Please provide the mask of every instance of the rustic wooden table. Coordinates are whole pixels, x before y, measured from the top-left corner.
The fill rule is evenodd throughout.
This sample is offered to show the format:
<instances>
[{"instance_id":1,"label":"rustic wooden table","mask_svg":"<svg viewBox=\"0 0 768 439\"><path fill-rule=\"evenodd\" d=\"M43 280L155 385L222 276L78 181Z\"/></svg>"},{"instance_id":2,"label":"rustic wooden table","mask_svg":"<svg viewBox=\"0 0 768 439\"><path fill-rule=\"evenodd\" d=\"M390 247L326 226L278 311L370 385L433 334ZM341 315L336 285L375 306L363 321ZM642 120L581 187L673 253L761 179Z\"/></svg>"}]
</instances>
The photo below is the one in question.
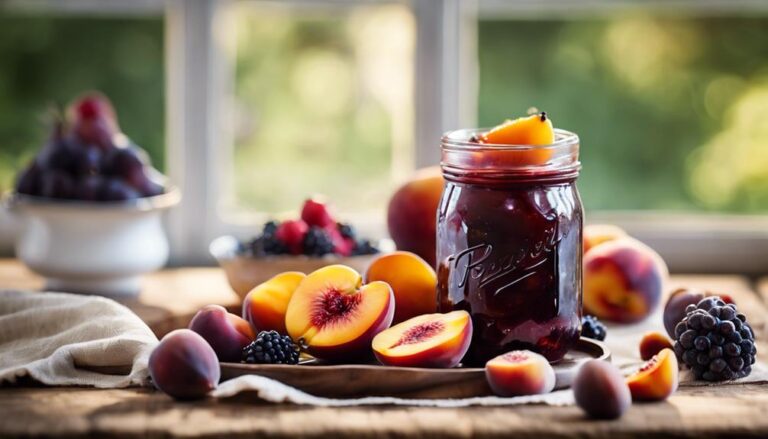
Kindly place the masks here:
<instances>
[{"instance_id":1,"label":"rustic wooden table","mask_svg":"<svg viewBox=\"0 0 768 439\"><path fill-rule=\"evenodd\" d=\"M148 389L101 390L82 388L47 388L23 381L20 385L0 388L0 437L15 436L97 437L105 436L220 437L252 436L279 437L555 437L569 438L586 437L618 438L631 437L768 437L768 383L702 387L682 387L665 403L634 404L622 419L615 421L595 421L586 419L577 407L522 406L510 408L482 407L451 409L404 407L368 407L338 409L264 404L247 395L223 401L176 402L161 393ZM238 300L219 271L211 268L190 268L165 271L149 276L141 297L127 303L160 336L174 328L184 326L200 306L213 302L236 309ZM748 315L760 337L765 336L767 314L764 304L768 294L768 281L753 283L739 276L706 276L673 276L671 286L700 286L731 293ZM0 261L0 288L38 289L43 283L14 260Z\"/></svg>"}]
</instances>

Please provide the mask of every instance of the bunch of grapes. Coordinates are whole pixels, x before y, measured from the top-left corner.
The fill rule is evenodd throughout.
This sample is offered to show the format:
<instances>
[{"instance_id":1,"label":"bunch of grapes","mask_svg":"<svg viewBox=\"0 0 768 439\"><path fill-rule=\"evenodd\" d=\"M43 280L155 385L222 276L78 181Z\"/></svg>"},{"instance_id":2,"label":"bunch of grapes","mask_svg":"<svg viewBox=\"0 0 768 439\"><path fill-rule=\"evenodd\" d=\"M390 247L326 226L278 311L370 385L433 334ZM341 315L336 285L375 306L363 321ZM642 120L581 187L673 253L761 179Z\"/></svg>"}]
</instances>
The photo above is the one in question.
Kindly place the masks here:
<instances>
[{"instance_id":1,"label":"bunch of grapes","mask_svg":"<svg viewBox=\"0 0 768 439\"><path fill-rule=\"evenodd\" d=\"M69 109L70 117L68 122L61 116L55 121L50 139L28 166L17 178L16 191L21 194L51 198L90 201L120 201L159 195L164 192L163 175L153 168L145 151L133 143L120 131L112 105L105 96L98 94L89 94L77 100Z\"/></svg>"}]
</instances>

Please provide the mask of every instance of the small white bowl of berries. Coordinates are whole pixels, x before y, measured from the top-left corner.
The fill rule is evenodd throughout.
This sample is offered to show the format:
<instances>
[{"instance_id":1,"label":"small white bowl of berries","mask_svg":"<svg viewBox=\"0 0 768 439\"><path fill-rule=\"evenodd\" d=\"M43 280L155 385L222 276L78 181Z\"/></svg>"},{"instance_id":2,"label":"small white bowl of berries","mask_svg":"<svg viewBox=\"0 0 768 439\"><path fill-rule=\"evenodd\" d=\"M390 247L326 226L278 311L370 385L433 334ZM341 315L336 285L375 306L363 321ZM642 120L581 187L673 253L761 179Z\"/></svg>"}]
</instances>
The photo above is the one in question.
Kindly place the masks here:
<instances>
[{"instance_id":1,"label":"small white bowl of berries","mask_svg":"<svg viewBox=\"0 0 768 439\"><path fill-rule=\"evenodd\" d=\"M51 138L17 178L15 191L6 197L4 203L21 227L16 243L16 256L33 271L46 278L46 290L117 296L134 296L140 291L140 275L161 268L167 262L169 246L162 224L162 212L180 202L179 190L168 187L163 175L152 166L146 152L120 131L113 107L105 95L89 94L78 99L69 107L68 117L60 116L54 121Z\"/></svg>"},{"instance_id":2,"label":"small white bowl of berries","mask_svg":"<svg viewBox=\"0 0 768 439\"><path fill-rule=\"evenodd\" d=\"M328 205L317 199L308 199L304 204L299 218L280 221L269 221L263 225L259 234L252 239L241 241L232 236L223 236L216 239L209 245L210 252L217 260L225 272L231 287L243 299L251 289L278 274L287 271L298 271L309 273L325 266L335 264L344 264L363 272L379 252L381 243L373 244L370 240L359 238L353 226L347 223L337 221L331 213Z\"/></svg>"}]
</instances>

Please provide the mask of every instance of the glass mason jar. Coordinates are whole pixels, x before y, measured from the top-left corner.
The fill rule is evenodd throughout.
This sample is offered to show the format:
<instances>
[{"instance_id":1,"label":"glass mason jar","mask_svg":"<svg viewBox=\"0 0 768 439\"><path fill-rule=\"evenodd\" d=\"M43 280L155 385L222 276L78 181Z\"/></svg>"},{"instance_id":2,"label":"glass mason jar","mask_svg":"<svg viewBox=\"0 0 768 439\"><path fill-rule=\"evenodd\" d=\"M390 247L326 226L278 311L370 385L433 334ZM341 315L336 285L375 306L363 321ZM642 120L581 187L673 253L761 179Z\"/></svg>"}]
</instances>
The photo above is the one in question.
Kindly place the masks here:
<instances>
[{"instance_id":1,"label":"glass mason jar","mask_svg":"<svg viewBox=\"0 0 768 439\"><path fill-rule=\"evenodd\" d=\"M555 129L555 143L546 146L490 145L474 142L474 135L483 130L460 130L446 133L442 139L442 168L445 184L437 216L438 299L440 312L462 309L469 312L473 321L473 340L464 364L478 366L495 356L516 349L528 349L542 354L550 361L558 361L575 345L580 335L582 295L582 243L583 209L575 183L581 167L578 157L579 139L577 134Z\"/></svg>"}]
</instances>

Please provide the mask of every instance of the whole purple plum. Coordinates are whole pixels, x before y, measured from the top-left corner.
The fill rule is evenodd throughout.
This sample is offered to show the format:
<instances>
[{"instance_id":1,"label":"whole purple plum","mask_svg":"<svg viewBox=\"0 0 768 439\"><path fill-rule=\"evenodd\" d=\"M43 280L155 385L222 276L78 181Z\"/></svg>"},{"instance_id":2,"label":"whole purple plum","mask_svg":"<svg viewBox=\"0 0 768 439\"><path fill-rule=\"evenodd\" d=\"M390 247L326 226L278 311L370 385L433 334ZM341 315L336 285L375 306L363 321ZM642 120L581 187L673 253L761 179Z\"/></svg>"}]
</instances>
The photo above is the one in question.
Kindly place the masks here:
<instances>
[{"instance_id":1,"label":"whole purple plum","mask_svg":"<svg viewBox=\"0 0 768 439\"><path fill-rule=\"evenodd\" d=\"M216 388L220 379L220 367L215 353L208 343L199 335L191 330L179 329L167 334L155 348L149 357L149 369L150 375L156 387L165 393L177 399L197 399L205 397L210 391Z\"/></svg>"}]
</instances>

